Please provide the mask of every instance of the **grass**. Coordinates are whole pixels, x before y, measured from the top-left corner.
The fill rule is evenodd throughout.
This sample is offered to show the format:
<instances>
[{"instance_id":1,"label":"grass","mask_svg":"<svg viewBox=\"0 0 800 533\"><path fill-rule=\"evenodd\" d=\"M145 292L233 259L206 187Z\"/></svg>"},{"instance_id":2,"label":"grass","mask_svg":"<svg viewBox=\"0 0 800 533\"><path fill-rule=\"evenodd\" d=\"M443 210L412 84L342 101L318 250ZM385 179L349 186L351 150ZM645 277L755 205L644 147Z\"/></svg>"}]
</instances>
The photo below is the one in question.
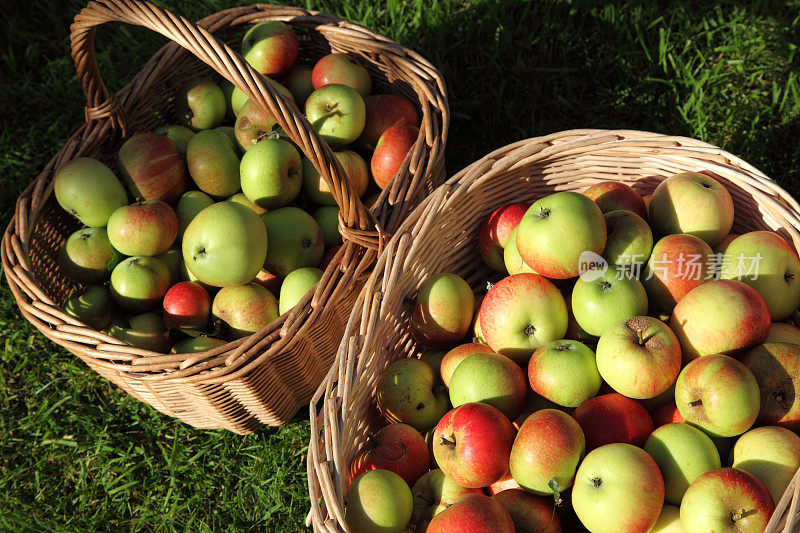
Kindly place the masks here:
<instances>
[{"instance_id":1,"label":"grass","mask_svg":"<svg viewBox=\"0 0 800 533\"><path fill-rule=\"evenodd\" d=\"M388 1L379 5L355 1L308 1L306 5L360 22L420 51L441 70L447 79L453 119L447 154L450 174L494 148L521 138L572 128L632 128L695 137L721 146L756 165L796 196L800 191L800 86L796 36L800 28L800 2L707 3L681 2L468 2L464 0ZM220 431L196 431L135 401L88 370L78 359L46 340L22 319L6 285L0 286L0 531L199 531L298 531L306 512L305 455L310 426L302 412L291 424L242 437ZM11 216L16 195L35 176L83 119L83 97L68 54L68 25L83 3L30 0L4 16L0 50L2 126L0 133L0 217L5 224ZM106 24L97 34L98 57L104 78L111 89L120 88L164 41L145 30ZM171 0L158 3L195 19L232 4L221 0Z\"/></svg>"}]
</instances>

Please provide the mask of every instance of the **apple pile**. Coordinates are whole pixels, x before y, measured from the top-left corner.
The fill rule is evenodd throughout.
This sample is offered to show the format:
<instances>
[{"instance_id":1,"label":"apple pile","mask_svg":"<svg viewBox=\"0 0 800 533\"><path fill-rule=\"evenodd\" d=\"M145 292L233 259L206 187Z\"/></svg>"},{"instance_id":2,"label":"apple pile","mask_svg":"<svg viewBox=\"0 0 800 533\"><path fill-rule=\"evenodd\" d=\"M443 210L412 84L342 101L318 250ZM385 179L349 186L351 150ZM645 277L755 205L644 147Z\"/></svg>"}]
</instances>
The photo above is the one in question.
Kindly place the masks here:
<instances>
[{"instance_id":1,"label":"apple pile","mask_svg":"<svg viewBox=\"0 0 800 533\"><path fill-rule=\"evenodd\" d=\"M174 96L177 124L133 135L121 147L112 168L94 158L80 157L63 166L53 180L57 202L85 226L68 237L59 254L59 263L68 276L83 287L65 301L66 312L93 327L140 348L161 352L188 353L207 350L256 332L294 307L320 280L327 265L335 259L343 240L339 231L339 208L327 183L267 111L255 105L242 91L226 81L219 84L208 78L186 80ZM350 55L334 53L323 57L312 67L298 62L298 40L290 26L270 20L253 26L243 37L241 54L278 92L301 110L335 152L357 194L369 205L394 176L418 135L419 116L413 102L395 94L372 94L372 80L366 68Z\"/></svg>"},{"instance_id":2,"label":"apple pile","mask_svg":"<svg viewBox=\"0 0 800 533\"><path fill-rule=\"evenodd\" d=\"M587 529L593 533L763 531L800 461L800 329L784 321L800 306L800 261L794 249L779 235L765 231L731 235L735 209L729 192L709 173L683 173L666 178L647 199L622 182L602 182L578 192L558 192L530 204L501 205L481 223L477 247L486 265L506 276L494 282L479 300L465 280L449 272L429 276L420 287L408 322L413 338L428 349L420 357L396 360L379 375L375 388L377 408L388 422L355 456L350 466L345 515L351 531L506 532L561 532ZM758 274L741 268L756 258Z\"/></svg>"}]
</instances>

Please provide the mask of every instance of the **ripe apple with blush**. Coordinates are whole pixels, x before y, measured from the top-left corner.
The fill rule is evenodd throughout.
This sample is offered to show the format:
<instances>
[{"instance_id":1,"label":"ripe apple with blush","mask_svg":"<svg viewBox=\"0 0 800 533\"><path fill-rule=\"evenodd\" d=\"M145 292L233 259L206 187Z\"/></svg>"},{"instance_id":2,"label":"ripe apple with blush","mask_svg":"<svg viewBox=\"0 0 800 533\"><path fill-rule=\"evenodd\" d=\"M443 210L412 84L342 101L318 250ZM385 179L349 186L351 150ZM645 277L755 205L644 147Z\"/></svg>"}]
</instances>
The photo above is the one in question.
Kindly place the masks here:
<instances>
[{"instance_id":1,"label":"ripe apple with blush","mask_svg":"<svg viewBox=\"0 0 800 533\"><path fill-rule=\"evenodd\" d=\"M207 325L211 307L211 301L208 293L199 283L184 281L171 286L165 295L163 303L164 311L164 322L167 328L179 328L197 330L202 330Z\"/></svg>"},{"instance_id":2,"label":"ripe apple with blush","mask_svg":"<svg viewBox=\"0 0 800 533\"><path fill-rule=\"evenodd\" d=\"M506 271L504 261L504 249L512 233L529 207L530 203L513 203L504 205L496 209L486 217L480 226L478 244L480 254L484 261L494 270L501 273Z\"/></svg>"},{"instance_id":3,"label":"ripe apple with blush","mask_svg":"<svg viewBox=\"0 0 800 533\"><path fill-rule=\"evenodd\" d=\"M681 299L693 289L708 281L712 275L714 257L711 249L706 242L699 238L688 234L673 234L661 238L655 245L642 273L641 279L647 293L650 306L656 312L670 313Z\"/></svg>"},{"instance_id":4,"label":"ripe apple with blush","mask_svg":"<svg viewBox=\"0 0 800 533\"><path fill-rule=\"evenodd\" d=\"M459 364L465 359L473 354L484 353L494 353L488 345L477 343L466 343L458 346L446 352L442 360L439 368L442 381L446 387L450 387L450 380L453 373Z\"/></svg>"},{"instance_id":5,"label":"ripe apple with blush","mask_svg":"<svg viewBox=\"0 0 800 533\"><path fill-rule=\"evenodd\" d=\"M459 531L468 531L472 533L515 533L514 524L509 514L499 502L482 494L470 494L461 497L452 505L432 518L426 533L447 533Z\"/></svg>"},{"instance_id":6,"label":"ripe apple with blush","mask_svg":"<svg viewBox=\"0 0 800 533\"><path fill-rule=\"evenodd\" d=\"M452 505L461 497L468 494L482 494L481 489L461 487L445 475L442 470L437 468L422 475L412 487L413 509L410 524L421 531L425 531L432 518Z\"/></svg>"},{"instance_id":7,"label":"ripe apple with blush","mask_svg":"<svg viewBox=\"0 0 800 533\"><path fill-rule=\"evenodd\" d=\"M152 200L121 207L112 214L108 221L107 234L111 245L125 255L158 255L171 247L177 237L178 229L178 222L176 214L169 205L162 201Z\"/></svg>"},{"instance_id":8,"label":"ripe apple with blush","mask_svg":"<svg viewBox=\"0 0 800 533\"><path fill-rule=\"evenodd\" d=\"M760 424L781 426L795 432L800 432L800 367L800 345L784 343L765 343L749 351L740 360L752 373L757 383L760 394L760 405L758 420Z\"/></svg>"},{"instance_id":9,"label":"ripe apple with blush","mask_svg":"<svg viewBox=\"0 0 800 533\"><path fill-rule=\"evenodd\" d=\"M654 425L657 428L670 423L681 423L685 422L676 405L674 399L669 402L661 405L654 409L651 414Z\"/></svg>"},{"instance_id":10,"label":"ripe apple with blush","mask_svg":"<svg viewBox=\"0 0 800 533\"><path fill-rule=\"evenodd\" d=\"M382 133L375 146L370 164L373 179L380 188L384 189L399 170L404 160L419 136L419 127L405 122L397 122Z\"/></svg>"},{"instance_id":11,"label":"ripe apple with blush","mask_svg":"<svg viewBox=\"0 0 800 533\"><path fill-rule=\"evenodd\" d=\"M414 428L406 424L398 423L385 426L374 435L369 438L365 446L356 453L350 465L350 481L369 470L382 469L391 471L399 475L409 486L413 486L420 477L428 471L430 459L427 445L421 434Z\"/></svg>"},{"instance_id":12,"label":"ripe apple with blush","mask_svg":"<svg viewBox=\"0 0 800 533\"><path fill-rule=\"evenodd\" d=\"M229 287L223 287L214 297L211 310L214 319L225 323L234 339L248 336L264 328L278 317L278 308L277 301L274 295L260 285L251 283L246 285Z\"/></svg>"},{"instance_id":13,"label":"ripe apple with blush","mask_svg":"<svg viewBox=\"0 0 800 533\"><path fill-rule=\"evenodd\" d=\"M401 533L405 531L411 518L413 507L413 500L410 489L400 476L388 470L377 469L368 471L357 478L351 483L346 493L345 521L348 529L351 533L369 533L377 531L384 533Z\"/></svg>"},{"instance_id":14,"label":"ripe apple with blush","mask_svg":"<svg viewBox=\"0 0 800 533\"><path fill-rule=\"evenodd\" d=\"M242 40L241 54L244 58L255 70L264 75L273 77L283 74L293 66L298 55L299 45L297 38L292 29L287 25L278 21L265 21L252 26L245 34Z\"/></svg>"},{"instance_id":15,"label":"ripe apple with blush","mask_svg":"<svg viewBox=\"0 0 800 533\"><path fill-rule=\"evenodd\" d=\"M561 525L559 517L555 510L553 499L531 494L521 489L517 488L505 490L493 496L506 510L511 517L517 532L528 532L533 531L543 533L561 533Z\"/></svg>"},{"instance_id":16,"label":"ripe apple with blush","mask_svg":"<svg viewBox=\"0 0 800 533\"><path fill-rule=\"evenodd\" d=\"M474 306L474 295L469 285L459 276L449 273L441 273L430 276L424 281L417 294L413 308L410 323L411 332L416 340L429 348L445 348L456 343L465 336L471 324Z\"/></svg>"},{"instance_id":17,"label":"ripe apple with blush","mask_svg":"<svg viewBox=\"0 0 800 533\"><path fill-rule=\"evenodd\" d=\"M575 409L573 416L581 428L585 437L587 450L613 443L626 443L641 447L654 428L653 420L642 405L634 400L617 393L609 393L587 400Z\"/></svg>"},{"instance_id":18,"label":"ripe apple with blush","mask_svg":"<svg viewBox=\"0 0 800 533\"><path fill-rule=\"evenodd\" d=\"M174 143L166 136L153 133L139 133L128 139L121 147L118 153L117 164L130 191L135 199L162 200L168 203L177 200L187 187L188 179L184 162Z\"/></svg>"},{"instance_id":19,"label":"ripe apple with blush","mask_svg":"<svg viewBox=\"0 0 800 533\"><path fill-rule=\"evenodd\" d=\"M343 53L333 53L322 57L313 67L311 78L314 89L318 89L326 85L337 84L349 86L359 93L362 98L366 98L371 93L372 81L369 73L365 67L355 58Z\"/></svg>"},{"instance_id":20,"label":"ripe apple with blush","mask_svg":"<svg viewBox=\"0 0 800 533\"><path fill-rule=\"evenodd\" d=\"M109 277L111 272L122 258L121 254L112 247L106 228L94 228L90 227L78 230L69 236L62 246L58 256L58 263L71 279L85 283L100 283L106 281Z\"/></svg>"},{"instance_id":21,"label":"ripe apple with blush","mask_svg":"<svg viewBox=\"0 0 800 533\"><path fill-rule=\"evenodd\" d=\"M374 150L381 135L389 128L399 122L403 122L419 127L419 117L416 106L406 98L400 95L392 94L377 94L368 96L364 99L365 103L366 117L364 130L357 140L356 145L365 150Z\"/></svg>"},{"instance_id":22,"label":"ripe apple with blush","mask_svg":"<svg viewBox=\"0 0 800 533\"><path fill-rule=\"evenodd\" d=\"M534 392L557 404L567 407L576 407L586 400L596 395L600 389L602 382L598 369L594 352L584 344L576 341L564 340L556 340L543 345L534 352L528 364L528 380Z\"/></svg>"},{"instance_id":23,"label":"ripe apple with blush","mask_svg":"<svg viewBox=\"0 0 800 533\"><path fill-rule=\"evenodd\" d=\"M591 186L582 193L597 203L603 213L619 210L626 210L631 211L643 218L647 218L647 208L641 195L629 185L625 183L617 181L604 181Z\"/></svg>"}]
</instances>

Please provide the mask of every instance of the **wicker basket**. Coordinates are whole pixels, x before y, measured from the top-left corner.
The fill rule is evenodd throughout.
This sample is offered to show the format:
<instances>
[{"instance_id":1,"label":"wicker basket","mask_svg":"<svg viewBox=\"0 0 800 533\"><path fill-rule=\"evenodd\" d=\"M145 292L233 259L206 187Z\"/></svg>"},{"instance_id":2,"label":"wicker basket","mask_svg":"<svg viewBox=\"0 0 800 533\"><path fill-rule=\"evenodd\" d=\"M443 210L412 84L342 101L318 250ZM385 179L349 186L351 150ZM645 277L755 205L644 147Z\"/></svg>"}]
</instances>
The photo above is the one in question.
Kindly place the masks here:
<instances>
[{"instance_id":1,"label":"wicker basket","mask_svg":"<svg viewBox=\"0 0 800 533\"><path fill-rule=\"evenodd\" d=\"M92 368L144 403L199 428L224 428L243 434L263 425L280 425L306 404L332 364L349 312L387 237L417 202L444 179L443 150L450 118L444 83L437 70L417 54L365 28L333 16L295 8L259 5L223 10L194 24L148 3L125 0L92 2L77 15L71 29L72 55L88 101L85 122L18 199L15 212L2 240L2 260L9 285L24 316L46 336L78 356ZM80 226L58 206L52 193L52 178L62 165L80 155L94 156L113 166L118 147L132 134L174 122L173 95L183 81L200 73L226 77L257 103L270 111L304 154L314 163L330 186L340 208L340 228L345 244L318 285L292 310L256 334L204 353L168 355L137 349L90 328L65 314L59 306L76 287L58 268L55 255L66 237ZM331 51L355 55L370 71L377 91L401 94L418 104L421 118L420 135L397 174L370 211L363 206L334 154L296 107L279 95L224 43L237 44L248 26L266 20L280 20L290 25L299 36L302 60L315 60ZM100 77L94 53L95 26L112 21L144 26L174 41L160 49L125 88L110 97Z\"/></svg>"},{"instance_id":2,"label":"wicker basket","mask_svg":"<svg viewBox=\"0 0 800 533\"><path fill-rule=\"evenodd\" d=\"M682 171L712 171L732 193L737 215L733 231L775 230L800 248L800 205L757 169L723 150L692 139L634 131L577 130L521 141L492 152L455 175L424 201L400 227L387 246L365 286L351 316L333 368L310 404L312 431L308 460L308 473L311 508L310 517L315 531L345 531L343 499L348 467L355 452L365 443L367 436L384 425L374 405L374 386L379 373L397 358L416 356L422 350L409 335L409 301L429 274L453 271L466 279L477 293L485 292L485 282L492 275L478 253L477 238L480 222L496 207L508 202L532 201L558 190L583 190L597 181L618 180L630 184L644 195L652 190L663 178ZM781 530L783 515L797 515L800 486L796 479L775 513L772 532ZM317 412L318 400L322 399L321 411Z\"/></svg>"}]
</instances>

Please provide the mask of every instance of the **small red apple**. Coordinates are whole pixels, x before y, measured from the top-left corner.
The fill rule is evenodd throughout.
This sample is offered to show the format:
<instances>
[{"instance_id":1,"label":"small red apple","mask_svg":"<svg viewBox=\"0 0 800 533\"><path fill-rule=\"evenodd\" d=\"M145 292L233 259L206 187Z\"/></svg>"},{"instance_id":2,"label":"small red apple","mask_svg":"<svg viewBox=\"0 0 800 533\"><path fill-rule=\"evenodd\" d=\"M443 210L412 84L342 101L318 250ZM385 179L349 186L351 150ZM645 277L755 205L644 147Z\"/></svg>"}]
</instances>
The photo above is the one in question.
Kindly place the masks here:
<instances>
[{"instance_id":1,"label":"small red apple","mask_svg":"<svg viewBox=\"0 0 800 533\"><path fill-rule=\"evenodd\" d=\"M658 407L652 412L652 417L653 423L656 428L671 423L684 423L685 421L677 408L674 399Z\"/></svg>"},{"instance_id":2,"label":"small red apple","mask_svg":"<svg viewBox=\"0 0 800 533\"><path fill-rule=\"evenodd\" d=\"M198 330L205 328L210 314L211 302L208 292L198 283L190 281L185 281L173 285L165 294L163 303L164 311L163 317L165 325L169 328L182 328Z\"/></svg>"},{"instance_id":3,"label":"small red apple","mask_svg":"<svg viewBox=\"0 0 800 533\"><path fill-rule=\"evenodd\" d=\"M386 130L380 137L376 145L371 161L371 169L374 180L381 189L385 188L400 168L407 154L416 141L419 135L419 129L411 124L401 122L395 124Z\"/></svg>"},{"instance_id":4,"label":"small red apple","mask_svg":"<svg viewBox=\"0 0 800 533\"><path fill-rule=\"evenodd\" d=\"M333 84L339 84L349 86L360 94L363 99L371 93L372 83L370 75L366 68L355 58L343 53L333 53L322 57L314 66L311 77L314 89L318 89L323 86Z\"/></svg>"},{"instance_id":5,"label":"small red apple","mask_svg":"<svg viewBox=\"0 0 800 533\"><path fill-rule=\"evenodd\" d=\"M617 210L626 210L631 211L637 214L642 218L647 219L647 207L644 200L640 194L627 184L616 181L606 181L594 185L588 188L583 194L595 201L603 213L606 213Z\"/></svg>"},{"instance_id":6,"label":"small red apple","mask_svg":"<svg viewBox=\"0 0 800 533\"><path fill-rule=\"evenodd\" d=\"M418 112L414 104L403 96L392 94L369 95L365 100L366 116L365 127L360 137L356 140L357 145L367 150L373 150L382 134L390 127L400 122L418 126L419 122Z\"/></svg>"},{"instance_id":7,"label":"small red apple","mask_svg":"<svg viewBox=\"0 0 800 533\"><path fill-rule=\"evenodd\" d=\"M501 503L487 496L480 494L469 494L460 498L452 505L432 518L426 533L453 533L457 532L482 533L515 533L515 527L511 517Z\"/></svg>"},{"instance_id":8,"label":"small red apple","mask_svg":"<svg viewBox=\"0 0 800 533\"><path fill-rule=\"evenodd\" d=\"M430 460L428 447L422 435L414 428L406 424L398 423L388 425L378 431L354 457L351 463L350 472L350 482L366 471L377 469L389 470L397 474L411 487L422 475L428 471Z\"/></svg>"},{"instance_id":9,"label":"small red apple","mask_svg":"<svg viewBox=\"0 0 800 533\"><path fill-rule=\"evenodd\" d=\"M653 420L641 404L618 393L612 393L589 399L576 408L573 416L581 427L586 438L586 451L611 443L626 443L641 447L654 428Z\"/></svg>"},{"instance_id":10,"label":"small red apple","mask_svg":"<svg viewBox=\"0 0 800 533\"><path fill-rule=\"evenodd\" d=\"M496 209L484 219L479 230L479 251L486 264L498 272L506 272L504 260L504 249L512 232L527 211L531 203L510 203Z\"/></svg>"}]
</instances>

